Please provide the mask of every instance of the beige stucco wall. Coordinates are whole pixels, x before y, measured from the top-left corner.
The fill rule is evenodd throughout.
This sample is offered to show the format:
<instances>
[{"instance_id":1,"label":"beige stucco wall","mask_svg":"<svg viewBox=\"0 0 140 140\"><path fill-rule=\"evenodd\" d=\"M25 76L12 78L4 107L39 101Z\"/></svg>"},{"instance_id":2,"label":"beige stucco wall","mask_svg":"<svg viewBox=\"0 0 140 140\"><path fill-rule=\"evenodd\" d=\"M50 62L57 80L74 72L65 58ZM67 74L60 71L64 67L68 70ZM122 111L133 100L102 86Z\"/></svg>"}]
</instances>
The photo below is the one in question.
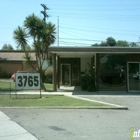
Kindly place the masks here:
<instances>
[{"instance_id":1,"label":"beige stucco wall","mask_svg":"<svg viewBox=\"0 0 140 140\"><path fill-rule=\"evenodd\" d=\"M5 71L6 73L11 74L15 73L15 72L24 70L30 72L34 71L33 70L30 66L26 66L22 64L24 63L20 62L6 62L4 63L0 63L1 72ZM37 69L37 65L35 64L34 65Z\"/></svg>"},{"instance_id":2,"label":"beige stucco wall","mask_svg":"<svg viewBox=\"0 0 140 140\"><path fill-rule=\"evenodd\" d=\"M22 70L22 63L12 63L7 62L3 63L0 63L1 71L2 73L4 71L9 74L13 74L15 72L19 70Z\"/></svg>"},{"instance_id":3,"label":"beige stucco wall","mask_svg":"<svg viewBox=\"0 0 140 140\"><path fill-rule=\"evenodd\" d=\"M34 72L35 70L29 65L23 65L23 70L30 72ZM37 65L38 64L31 64L37 69L38 68Z\"/></svg>"},{"instance_id":4,"label":"beige stucco wall","mask_svg":"<svg viewBox=\"0 0 140 140\"><path fill-rule=\"evenodd\" d=\"M85 69L88 70L90 69L90 66L89 68L88 63L91 64L91 58L87 57L82 57L81 60L81 72L85 72Z\"/></svg>"}]
</instances>

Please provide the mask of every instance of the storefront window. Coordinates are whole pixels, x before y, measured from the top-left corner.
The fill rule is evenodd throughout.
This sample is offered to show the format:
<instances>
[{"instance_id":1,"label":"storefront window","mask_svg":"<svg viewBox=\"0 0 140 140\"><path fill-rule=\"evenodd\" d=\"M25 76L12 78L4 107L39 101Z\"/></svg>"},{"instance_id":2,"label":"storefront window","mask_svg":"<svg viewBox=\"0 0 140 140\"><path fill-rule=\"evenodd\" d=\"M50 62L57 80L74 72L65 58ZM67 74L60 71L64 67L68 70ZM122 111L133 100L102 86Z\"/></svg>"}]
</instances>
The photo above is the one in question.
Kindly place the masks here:
<instances>
[{"instance_id":1,"label":"storefront window","mask_svg":"<svg viewBox=\"0 0 140 140\"><path fill-rule=\"evenodd\" d=\"M117 91L122 90L126 90L126 80L125 75L126 71L125 66L125 55L121 54L100 54L99 57L100 66L99 71L99 90L115 90Z\"/></svg>"}]
</instances>

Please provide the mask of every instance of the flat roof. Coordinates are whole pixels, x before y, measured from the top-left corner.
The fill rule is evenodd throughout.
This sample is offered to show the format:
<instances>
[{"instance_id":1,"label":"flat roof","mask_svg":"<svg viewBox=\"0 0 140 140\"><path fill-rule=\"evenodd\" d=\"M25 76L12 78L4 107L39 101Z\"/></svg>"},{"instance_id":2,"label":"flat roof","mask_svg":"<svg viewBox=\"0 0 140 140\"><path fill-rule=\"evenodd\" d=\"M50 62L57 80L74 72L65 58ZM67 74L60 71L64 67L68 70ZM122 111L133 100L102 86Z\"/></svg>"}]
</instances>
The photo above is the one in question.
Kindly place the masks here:
<instances>
[{"instance_id":1,"label":"flat roof","mask_svg":"<svg viewBox=\"0 0 140 140\"><path fill-rule=\"evenodd\" d=\"M49 49L50 52L54 54L55 52L58 56L63 57L73 57L88 56L92 56L97 53L117 53L121 54L119 53L126 54L140 54L140 47L114 47L102 46L86 47L67 47L63 46L57 47L52 47L52 45Z\"/></svg>"}]
</instances>

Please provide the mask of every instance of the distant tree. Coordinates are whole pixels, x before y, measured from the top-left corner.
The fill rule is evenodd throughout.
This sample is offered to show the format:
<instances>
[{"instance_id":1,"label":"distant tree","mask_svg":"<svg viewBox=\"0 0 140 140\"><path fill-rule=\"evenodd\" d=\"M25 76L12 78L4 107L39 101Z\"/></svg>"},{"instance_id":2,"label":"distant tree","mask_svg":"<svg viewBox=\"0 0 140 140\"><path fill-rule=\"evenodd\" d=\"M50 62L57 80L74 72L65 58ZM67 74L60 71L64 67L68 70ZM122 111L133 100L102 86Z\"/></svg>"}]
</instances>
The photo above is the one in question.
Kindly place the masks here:
<instances>
[{"instance_id":1,"label":"distant tree","mask_svg":"<svg viewBox=\"0 0 140 140\"><path fill-rule=\"evenodd\" d=\"M110 37L109 37L105 40L107 41L102 41L102 42L98 44L98 43L93 44L92 46L116 46L116 40L114 38Z\"/></svg>"},{"instance_id":2,"label":"distant tree","mask_svg":"<svg viewBox=\"0 0 140 140\"><path fill-rule=\"evenodd\" d=\"M133 47L138 47L140 45L138 43L132 42L128 44L130 45L128 46Z\"/></svg>"},{"instance_id":3,"label":"distant tree","mask_svg":"<svg viewBox=\"0 0 140 140\"><path fill-rule=\"evenodd\" d=\"M19 49L23 51L24 51L25 48L26 51L30 51L35 49L31 47L27 44L24 49L22 48Z\"/></svg>"},{"instance_id":4,"label":"distant tree","mask_svg":"<svg viewBox=\"0 0 140 140\"><path fill-rule=\"evenodd\" d=\"M125 47L129 47L127 46L132 47L140 47L139 43L133 42L128 42L124 40L120 40L116 41L114 38L110 37L109 37L105 40L107 41L103 41L100 43L96 43L91 46L118 46L122 47L120 46Z\"/></svg>"},{"instance_id":5,"label":"distant tree","mask_svg":"<svg viewBox=\"0 0 140 140\"><path fill-rule=\"evenodd\" d=\"M100 46L100 44L96 43L91 46Z\"/></svg>"},{"instance_id":6,"label":"distant tree","mask_svg":"<svg viewBox=\"0 0 140 140\"><path fill-rule=\"evenodd\" d=\"M108 46L107 42L103 41L100 43L100 46Z\"/></svg>"},{"instance_id":7,"label":"distant tree","mask_svg":"<svg viewBox=\"0 0 140 140\"><path fill-rule=\"evenodd\" d=\"M129 45L127 41L119 40L116 42L116 46L128 47Z\"/></svg>"},{"instance_id":8,"label":"distant tree","mask_svg":"<svg viewBox=\"0 0 140 140\"><path fill-rule=\"evenodd\" d=\"M98 43L93 44L92 46L108 46L106 42L104 41L102 41L102 42L98 44Z\"/></svg>"},{"instance_id":9,"label":"distant tree","mask_svg":"<svg viewBox=\"0 0 140 140\"><path fill-rule=\"evenodd\" d=\"M110 46L116 46L116 40L114 38L110 37L109 36L106 40L107 45Z\"/></svg>"},{"instance_id":10,"label":"distant tree","mask_svg":"<svg viewBox=\"0 0 140 140\"><path fill-rule=\"evenodd\" d=\"M8 44L4 44L1 50L13 50L15 49L11 46L13 45Z\"/></svg>"}]
</instances>

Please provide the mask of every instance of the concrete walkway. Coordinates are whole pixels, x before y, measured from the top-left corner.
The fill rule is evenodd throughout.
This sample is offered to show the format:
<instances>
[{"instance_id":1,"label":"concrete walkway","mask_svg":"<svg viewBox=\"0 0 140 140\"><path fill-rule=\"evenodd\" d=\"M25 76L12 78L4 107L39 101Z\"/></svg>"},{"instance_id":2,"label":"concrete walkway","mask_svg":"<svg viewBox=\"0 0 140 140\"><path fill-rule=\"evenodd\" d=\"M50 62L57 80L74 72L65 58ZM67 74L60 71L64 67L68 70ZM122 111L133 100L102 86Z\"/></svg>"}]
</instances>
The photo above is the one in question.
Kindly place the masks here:
<instances>
[{"instance_id":1,"label":"concrete walkway","mask_svg":"<svg viewBox=\"0 0 140 140\"><path fill-rule=\"evenodd\" d=\"M3 113L1 111L0 114L0 140L38 140L38 139L23 128L19 125L13 121Z\"/></svg>"}]
</instances>

